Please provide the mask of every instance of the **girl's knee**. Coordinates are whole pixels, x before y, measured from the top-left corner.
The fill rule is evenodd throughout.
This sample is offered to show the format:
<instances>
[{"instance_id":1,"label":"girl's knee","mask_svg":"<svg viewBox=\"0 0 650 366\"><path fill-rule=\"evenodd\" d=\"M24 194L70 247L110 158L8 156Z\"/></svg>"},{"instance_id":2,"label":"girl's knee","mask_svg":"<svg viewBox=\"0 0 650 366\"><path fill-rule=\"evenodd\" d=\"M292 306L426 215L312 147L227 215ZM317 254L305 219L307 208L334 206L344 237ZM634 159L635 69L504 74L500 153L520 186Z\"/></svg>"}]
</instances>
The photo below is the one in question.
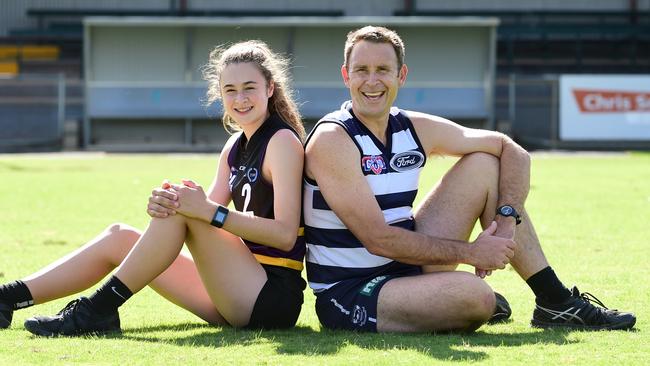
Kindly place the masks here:
<instances>
[{"instance_id":1,"label":"girl's knee","mask_svg":"<svg viewBox=\"0 0 650 366\"><path fill-rule=\"evenodd\" d=\"M118 257L124 257L132 248L140 237L141 236L141 232L135 228L129 225L121 223L114 223L106 227L104 239L100 241L110 253L115 253L119 254Z\"/></svg>"},{"instance_id":2,"label":"girl's knee","mask_svg":"<svg viewBox=\"0 0 650 366\"><path fill-rule=\"evenodd\" d=\"M124 239L132 239L133 242L137 241L141 234L140 231L129 225L121 223L113 223L106 228L105 232L109 235L123 238Z\"/></svg>"}]
</instances>

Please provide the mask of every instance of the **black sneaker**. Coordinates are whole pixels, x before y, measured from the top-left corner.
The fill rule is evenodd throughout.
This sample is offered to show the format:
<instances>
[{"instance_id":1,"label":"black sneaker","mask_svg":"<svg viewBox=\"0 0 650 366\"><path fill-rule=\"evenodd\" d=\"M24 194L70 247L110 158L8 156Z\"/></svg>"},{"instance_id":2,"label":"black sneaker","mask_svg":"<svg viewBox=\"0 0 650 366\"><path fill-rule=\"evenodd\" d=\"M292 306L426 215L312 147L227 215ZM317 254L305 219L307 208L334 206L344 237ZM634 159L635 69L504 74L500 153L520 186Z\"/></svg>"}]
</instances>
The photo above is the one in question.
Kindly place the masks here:
<instances>
[{"instance_id":1,"label":"black sneaker","mask_svg":"<svg viewBox=\"0 0 650 366\"><path fill-rule=\"evenodd\" d=\"M512 313L510 306L508 302L505 297L495 291L496 303L495 309L493 314L487 323L490 324L494 324L503 322L507 321L510 317Z\"/></svg>"},{"instance_id":2,"label":"black sneaker","mask_svg":"<svg viewBox=\"0 0 650 366\"><path fill-rule=\"evenodd\" d=\"M0 329L4 329L10 327L12 319L13 311L14 310L13 306L3 301L0 301Z\"/></svg>"},{"instance_id":3,"label":"black sneaker","mask_svg":"<svg viewBox=\"0 0 650 366\"><path fill-rule=\"evenodd\" d=\"M559 304L551 304L539 299L536 300L536 305L531 322L531 326L542 328L562 327L569 328L587 330L620 330L631 329L637 320L633 313L624 312L620 312L615 309L608 309L603 303L590 293L580 293L577 287L574 286L571 291L573 295L563 303ZM596 307L593 303L600 305Z\"/></svg>"},{"instance_id":4,"label":"black sneaker","mask_svg":"<svg viewBox=\"0 0 650 366\"><path fill-rule=\"evenodd\" d=\"M70 302L57 314L53 316L37 316L27 319L24 324L25 328L33 334L48 337L61 335L68 336L74 336L88 334L101 334L111 332L121 332L119 315L117 311L108 315L103 315L96 312L87 297L81 297Z\"/></svg>"}]
</instances>

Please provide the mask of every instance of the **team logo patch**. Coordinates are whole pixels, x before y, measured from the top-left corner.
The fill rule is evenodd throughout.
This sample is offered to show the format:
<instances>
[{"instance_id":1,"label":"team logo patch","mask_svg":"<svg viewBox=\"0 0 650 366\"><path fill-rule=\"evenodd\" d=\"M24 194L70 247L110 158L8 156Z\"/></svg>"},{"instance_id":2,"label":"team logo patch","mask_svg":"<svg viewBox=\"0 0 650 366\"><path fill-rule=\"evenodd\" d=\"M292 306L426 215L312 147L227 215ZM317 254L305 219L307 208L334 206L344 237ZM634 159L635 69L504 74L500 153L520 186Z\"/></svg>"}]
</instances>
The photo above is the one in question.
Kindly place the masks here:
<instances>
[{"instance_id":1,"label":"team logo patch","mask_svg":"<svg viewBox=\"0 0 650 366\"><path fill-rule=\"evenodd\" d=\"M387 278L387 276L377 276L371 280L363 286L360 292L361 295L367 296L371 296L376 286Z\"/></svg>"},{"instance_id":2,"label":"team logo patch","mask_svg":"<svg viewBox=\"0 0 650 366\"><path fill-rule=\"evenodd\" d=\"M258 170L255 168L251 168L247 171L246 175L250 183L254 183L257 180L258 176Z\"/></svg>"},{"instance_id":3,"label":"team logo patch","mask_svg":"<svg viewBox=\"0 0 650 366\"><path fill-rule=\"evenodd\" d=\"M422 166L424 162L424 155L418 151L408 151L396 154L391 158L390 163L391 168L396 171L401 172L416 169Z\"/></svg>"},{"instance_id":4,"label":"team logo patch","mask_svg":"<svg viewBox=\"0 0 650 366\"><path fill-rule=\"evenodd\" d=\"M365 307L357 305L355 305L353 311L351 315L351 319L352 323L361 327L364 326L368 319L367 314Z\"/></svg>"},{"instance_id":5,"label":"team logo patch","mask_svg":"<svg viewBox=\"0 0 650 366\"><path fill-rule=\"evenodd\" d=\"M382 156L378 155L373 155L369 156L364 156L361 161L363 170L366 172L372 171L376 175L381 174L384 169L386 169L386 165L384 160Z\"/></svg>"}]
</instances>

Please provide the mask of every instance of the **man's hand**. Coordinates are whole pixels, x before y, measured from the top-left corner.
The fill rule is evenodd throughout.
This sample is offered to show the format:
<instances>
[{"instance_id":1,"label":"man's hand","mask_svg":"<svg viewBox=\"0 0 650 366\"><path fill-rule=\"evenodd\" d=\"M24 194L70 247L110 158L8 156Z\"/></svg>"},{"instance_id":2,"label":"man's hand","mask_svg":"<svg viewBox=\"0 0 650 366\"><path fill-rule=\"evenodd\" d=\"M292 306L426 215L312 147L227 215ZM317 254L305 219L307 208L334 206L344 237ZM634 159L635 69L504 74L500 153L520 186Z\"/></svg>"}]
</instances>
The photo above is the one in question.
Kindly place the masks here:
<instances>
[{"instance_id":1,"label":"man's hand","mask_svg":"<svg viewBox=\"0 0 650 366\"><path fill-rule=\"evenodd\" d=\"M147 208L147 213L153 218L164 218L176 214L176 209L178 206L178 198L175 192L171 188L171 184L166 180L164 180L160 188L156 188L152 191Z\"/></svg>"},{"instance_id":2,"label":"man's hand","mask_svg":"<svg viewBox=\"0 0 650 366\"><path fill-rule=\"evenodd\" d=\"M503 238L510 239L514 240L515 230L516 228L514 219L510 217L505 217L497 215L494 220L497 222L497 228L492 235ZM479 278L484 278L492 274L492 270L488 270L476 268L475 273ZM480 234L482 235L486 232L484 232Z\"/></svg>"},{"instance_id":3,"label":"man's hand","mask_svg":"<svg viewBox=\"0 0 650 366\"><path fill-rule=\"evenodd\" d=\"M499 269L504 269L514 255L514 251L516 244L512 238L503 238L495 235L497 228L497 223L493 221L476 239L470 249L471 257L471 264L476 267L476 274L482 278L489 274L492 270Z\"/></svg>"},{"instance_id":4,"label":"man's hand","mask_svg":"<svg viewBox=\"0 0 650 366\"><path fill-rule=\"evenodd\" d=\"M497 229L494 235L499 237L512 239L514 240L516 228L516 220L512 217L506 217L499 215L495 215L494 221L497 223Z\"/></svg>"}]
</instances>

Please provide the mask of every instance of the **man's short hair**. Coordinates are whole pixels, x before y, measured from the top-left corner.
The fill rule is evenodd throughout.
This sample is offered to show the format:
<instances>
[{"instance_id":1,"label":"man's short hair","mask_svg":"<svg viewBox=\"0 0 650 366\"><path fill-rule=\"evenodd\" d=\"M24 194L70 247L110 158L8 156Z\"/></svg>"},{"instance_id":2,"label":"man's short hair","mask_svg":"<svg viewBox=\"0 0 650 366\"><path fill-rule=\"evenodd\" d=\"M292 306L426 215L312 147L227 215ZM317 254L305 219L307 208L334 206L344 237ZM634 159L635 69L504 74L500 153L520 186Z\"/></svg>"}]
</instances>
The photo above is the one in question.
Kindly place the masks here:
<instances>
[{"instance_id":1,"label":"man's short hair","mask_svg":"<svg viewBox=\"0 0 650 366\"><path fill-rule=\"evenodd\" d=\"M367 41L377 43L387 43L391 45L395 51L399 70L404 63L405 53L404 43L398 34L394 31L384 27L370 26L365 26L365 27L349 32L346 41L344 51L344 63L346 68L348 68L350 55L354 46L360 41Z\"/></svg>"}]
</instances>

